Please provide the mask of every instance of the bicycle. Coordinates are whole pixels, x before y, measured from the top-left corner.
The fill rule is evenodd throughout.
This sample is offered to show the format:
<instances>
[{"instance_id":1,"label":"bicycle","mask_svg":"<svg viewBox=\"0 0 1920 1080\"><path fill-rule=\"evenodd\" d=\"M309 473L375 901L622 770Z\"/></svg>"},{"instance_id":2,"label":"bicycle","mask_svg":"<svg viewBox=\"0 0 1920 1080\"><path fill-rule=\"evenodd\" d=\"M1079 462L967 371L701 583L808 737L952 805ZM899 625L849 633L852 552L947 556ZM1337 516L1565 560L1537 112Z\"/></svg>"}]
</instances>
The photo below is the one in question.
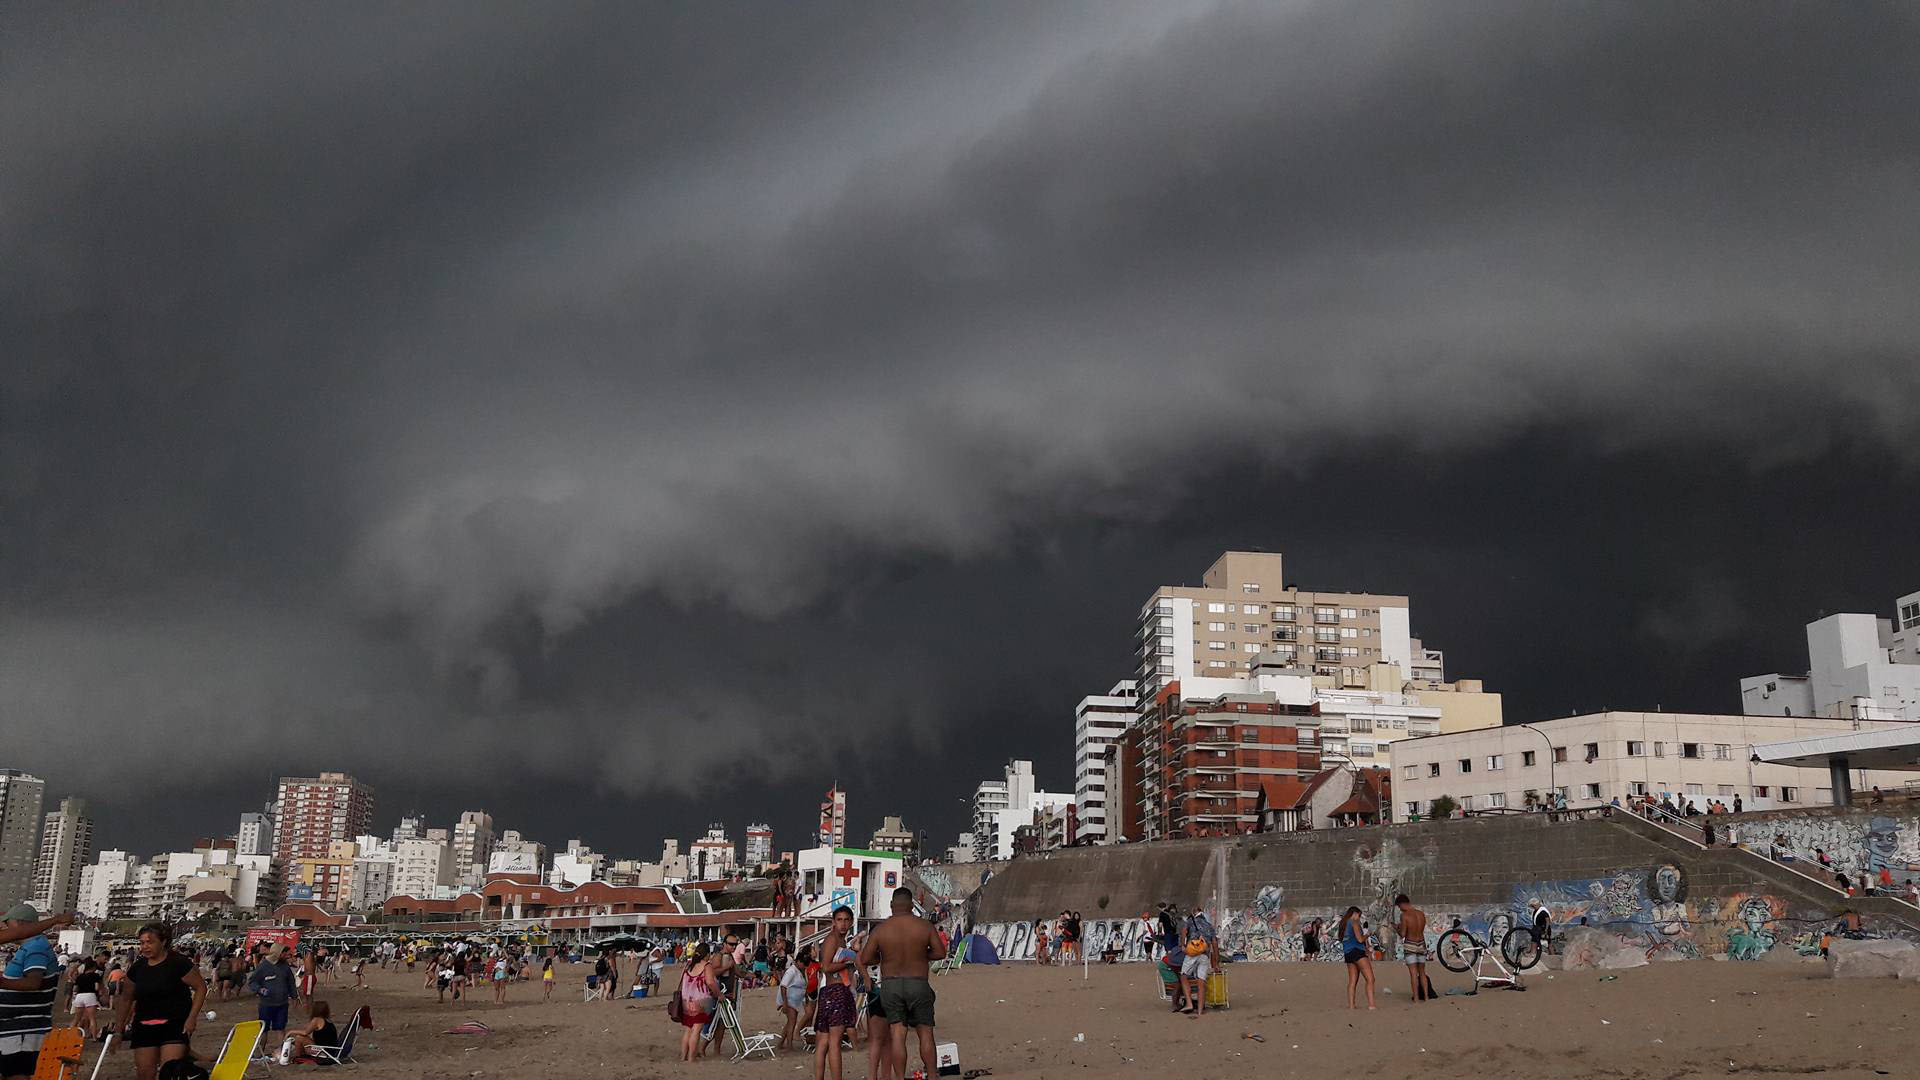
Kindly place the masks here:
<instances>
[{"instance_id":1,"label":"bicycle","mask_svg":"<svg viewBox=\"0 0 1920 1080\"><path fill-rule=\"evenodd\" d=\"M1435 951L1442 966L1455 973L1474 972L1476 990L1481 986L1523 989L1518 974L1537 966L1542 956L1541 945L1528 925L1514 925L1502 935L1497 951L1478 938L1456 918L1451 928L1440 936ZM1482 974L1481 967L1489 959L1499 971L1499 975Z\"/></svg>"}]
</instances>

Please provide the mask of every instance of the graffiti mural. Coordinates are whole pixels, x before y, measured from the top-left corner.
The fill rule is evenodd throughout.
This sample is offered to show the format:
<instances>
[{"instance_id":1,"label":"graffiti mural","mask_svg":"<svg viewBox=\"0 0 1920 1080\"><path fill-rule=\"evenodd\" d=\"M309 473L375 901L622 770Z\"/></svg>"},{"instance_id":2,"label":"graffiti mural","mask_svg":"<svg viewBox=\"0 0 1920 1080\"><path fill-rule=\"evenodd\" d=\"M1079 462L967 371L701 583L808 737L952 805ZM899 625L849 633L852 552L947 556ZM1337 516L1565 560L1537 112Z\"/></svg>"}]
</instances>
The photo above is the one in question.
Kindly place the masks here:
<instances>
[{"instance_id":1,"label":"graffiti mural","mask_svg":"<svg viewBox=\"0 0 1920 1080\"><path fill-rule=\"evenodd\" d=\"M1767 851L1779 838L1793 858L1810 861L1818 851L1827 854L1839 869L1852 873L1864 870L1879 878L1883 873L1899 882L1920 872L1920 817L1854 813L1782 814L1739 824L1739 840L1756 851Z\"/></svg>"},{"instance_id":2,"label":"graffiti mural","mask_svg":"<svg viewBox=\"0 0 1920 1080\"><path fill-rule=\"evenodd\" d=\"M1147 924L1137 918L1130 919L1088 920L1083 923L1084 953L1092 962L1099 962L1108 948L1117 948L1120 962L1147 961L1150 943ZM991 942L1002 961L1032 961L1037 947L1031 921L977 925L975 932L983 935Z\"/></svg>"}]
</instances>

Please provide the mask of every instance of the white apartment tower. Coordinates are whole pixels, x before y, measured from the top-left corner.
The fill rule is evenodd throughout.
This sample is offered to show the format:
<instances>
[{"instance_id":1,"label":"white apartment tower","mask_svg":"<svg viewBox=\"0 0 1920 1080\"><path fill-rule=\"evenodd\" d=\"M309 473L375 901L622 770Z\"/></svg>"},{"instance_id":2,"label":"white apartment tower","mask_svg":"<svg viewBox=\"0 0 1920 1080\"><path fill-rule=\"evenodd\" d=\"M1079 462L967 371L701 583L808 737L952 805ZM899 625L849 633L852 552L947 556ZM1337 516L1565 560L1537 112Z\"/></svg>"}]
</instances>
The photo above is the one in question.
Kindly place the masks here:
<instances>
[{"instance_id":1,"label":"white apartment tower","mask_svg":"<svg viewBox=\"0 0 1920 1080\"><path fill-rule=\"evenodd\" d=\"M696 880L710 880L726 876L734 870L736 863L736 848L726 833L723 823L712 823L703 837L695 840L690 846L690 853L694 868Z\"/></svg>"},{"instance_id":2,"label":"white apartment tower","mask_svg":"<svg viewBox=\"0 0 1920 1080\"><path fill-rule=\"evenodd\" d=\"M1109 757L1113 748L1135 716L1137 704L1135 684L1124 680L1114 685L1105 695L1089 695L1076 705L1074 735L1075 787L1074 799L1077 807L1079 835L1094 843L1110 843L1107 828Z\"/></svg>"},{"instance_id":3,"label":"white apartment tower","mask_svg":"<svg viewBox=\"0 0 1920 1080\"><path fill-rule=\"evenodd\" d=\"M1920 721L1920 592L1895 598L1892 621L1861 612L1830 615L1807 624L1805 630L1809 667L1807 676L1770 673L1741 679L1742 711L1748 715L1807 716L1878 721Z\"/></svg>"},{"instance_id":4,"label":"white apartment tower","mask_svg":"<svg viewBox=\"0 0 1920 1080\"><path fill-rule=\"evenodd\" d=\"M236 850L239 855L272 855L274 848L273 816L265 812L246 812L241 814L236 832Z\"/></svg>"},{"instance_id":5,"label":"white apartment tower","mask_svg":"<svg viewBox=\"0 0 1920 1080\"><path fill-rule=\"evenodd\" d=\"M87 816L85 799L68 797L62 799L58 810L45 815L40 847L34 874L33 904L42 911L63 912L75 910L79 898L81 874L91 856L92 820Z\"/></svg>"},{"instance_id":6,"label":"white apartment tower","mask_svg":"<svg viewBox=\"0 0 1920 1080\"><path fill-rule=\"evenodd\" d=\"M1036 788L1032 762L1025 760L1008 761L1001 781L984 781L977 787L974 798L973 830L975 858L981 860L999 860L1011 858L1014 850L1014 832L1019 826L1031 824L1034 810L1041 807L1063 809L1074 802L1073 795L1041 791Z\"/></svg>"},{"instance_id":7,"label":"white apartment tower","mask_svg":"<svg viewBox=\"0 0 1920 1080\"><path fill-rule=\"evenodd\" d=\"M451 846L443 840L422 837L403 839L395 842L391 894L432 899L440 889L454 884Z\"/></svg>"},{"instance_id":8,"label":"white apartment tower","mask_svg":"<svg viewBox=\"0 0 1920 1080\"><path fill-rule=\"evenodd\" d=\"M45 785L38 777L14 769L0 769L0 902L9 905L30 899L38 860Z\"/></svg>"},{"instance_id":9,"label":"white apartment tower","mask_svg":"<svg viewBox=\"0 0 1920 1080\"><path fill-rule=\"evenodd\" d=\"M128 852L117 850L99 852L95 862L82 869L80 893L73 910L84 917L100 919L108 918L112 889L133 883L135 872L140 865L140 860Z\"/></svg>"},{"instance_id":10,"label":"white apartment tower","mask_svg":"<svg viewBox=\"0 0 1920 1080\"><path fill-rule=\"evenodd\" d=\"M453 831L453 856L456 875L464 887L477 889L483 880L494 845L494 821L486 811L467 811L462 813Z\"/></svg>"}]
</instances>

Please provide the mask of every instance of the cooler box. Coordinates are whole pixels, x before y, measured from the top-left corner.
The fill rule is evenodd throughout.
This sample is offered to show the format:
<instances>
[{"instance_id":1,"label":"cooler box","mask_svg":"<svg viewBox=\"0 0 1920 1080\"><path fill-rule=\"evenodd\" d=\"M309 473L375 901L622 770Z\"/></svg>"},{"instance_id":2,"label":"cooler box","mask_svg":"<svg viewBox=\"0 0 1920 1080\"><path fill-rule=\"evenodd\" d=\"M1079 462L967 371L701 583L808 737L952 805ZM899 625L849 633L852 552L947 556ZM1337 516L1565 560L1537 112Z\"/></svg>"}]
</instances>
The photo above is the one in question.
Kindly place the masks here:
<instances>
[{"instance_id":1,"label":"cooler box","mask_svg":"<svg viewBox=\"0 0 1920 1080\"><path fill-rule=\"evenodd\" d=\"M635 999L644 999L649 995L646 986L637 986L632 988L630 996Z\"/></svg>"},{"instance_id":2,"label":"cooler box","mask_svg":"<svg viewBox=\"0 0 1920 1080\"><path fill-rule=\"evenodd\" d=\"M1223 972L1214 972L1207 978L1205 991L1206 997L1207 1008L1225 1008L1229 1007L1228 994L1228 975Z\"/></svg>"},{"instance_id":3,"label":"cooler box","mask_svg":"<svg viewBox=\"0 0 1920 1080\"><path fill-rule=\"evenodd\" d=\"M960 1061L956 1043L941 1043L936 1046L936 1059L938 1075L957 1077L961 1075Z\"/></svg>"}]
</instances>

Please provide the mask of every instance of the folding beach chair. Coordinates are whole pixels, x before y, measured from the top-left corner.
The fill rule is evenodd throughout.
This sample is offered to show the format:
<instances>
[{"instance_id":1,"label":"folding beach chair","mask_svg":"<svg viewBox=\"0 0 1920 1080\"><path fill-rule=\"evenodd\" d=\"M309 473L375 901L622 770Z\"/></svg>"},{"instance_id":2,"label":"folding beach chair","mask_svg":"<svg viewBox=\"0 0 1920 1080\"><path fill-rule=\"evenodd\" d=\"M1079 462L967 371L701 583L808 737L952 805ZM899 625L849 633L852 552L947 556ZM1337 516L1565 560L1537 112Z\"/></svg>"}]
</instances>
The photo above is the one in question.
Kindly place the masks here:
<instances>
[{"instance_id":1,"label":"folding beach chair","mask_svg":"<svg viewBox=\"0 0 1920 1080\"><path fill-rule=\"evenodd\" d=\"M310 1045L308 1052L312 1058L322 1064L337 1065L353 1064L352 1055L355 1042L360 1026L360 1015L357 1011L349 1020L342 1033L340 1045L331 1047L314 1044Z\"/></svg>"},{"instance_id":2,"label":"folding beach chair","mask_svg":"<svg viewBox=\"0 0 1920 1080\"><path fill-rule=\"evenodd\" d=\"M778 1035L766 1032L761 1032L751 1036L744 1035L736 1011L729 1000L722 996L716 1000L716 1020L722 1024L734 1043L736 1052L731 1060L737 1062L749 1059L754 1053L763 1053L771 1059L776 1056L774 1048L778 1042Z\"/></svg>"},{"instance_id":3,"label":"folding beach chair","mask_svg":"<svg viewBox=\"0 0 1920 1080\"><path fill-rule=\"evenodd\" d=\"M242 1080L255 1055L264 1034L265 1026L263 1021L254 1020L237 1024L230 1030L210 1071L210 1080Z\"/></svg>"},{"instance_id":4,"label":"folding beach chair","mask_svg":"<svg viewBox=\"0 0 1920 1080\"><path fill-rule=\"evenodd\" d=\"M115 1037L110 1031L103 1040L95 1065L90 1075L90 1080L98 1080L102 1068L108 1059L110 1050Z\"/></svg>"},{"instance_id":5,"label":"folding beach chair","mask_svg":"<svg viewBox=\"0 0 1920 1080\"><path fill-rule=\"evenodd\" d=\"M947 972L956 971L965 963L966 939L962 938L954 941L946 958L935 962L930 966L930 974L937 974Z\"/></svg>"},{"instance_id":6,"label":"folding beach chair","mask_svg":"<svg viewBox=\"0 0 1920 1080\"><path fill-rule=\"evenodd\" d=\"M79 1027L64 1027L52 1030L44 1038L37 1057L34 1080L65 1080L69 1077L78 1078L84 1052L85 1040L84 1034Z\"/></svg>"}]
</instances>

